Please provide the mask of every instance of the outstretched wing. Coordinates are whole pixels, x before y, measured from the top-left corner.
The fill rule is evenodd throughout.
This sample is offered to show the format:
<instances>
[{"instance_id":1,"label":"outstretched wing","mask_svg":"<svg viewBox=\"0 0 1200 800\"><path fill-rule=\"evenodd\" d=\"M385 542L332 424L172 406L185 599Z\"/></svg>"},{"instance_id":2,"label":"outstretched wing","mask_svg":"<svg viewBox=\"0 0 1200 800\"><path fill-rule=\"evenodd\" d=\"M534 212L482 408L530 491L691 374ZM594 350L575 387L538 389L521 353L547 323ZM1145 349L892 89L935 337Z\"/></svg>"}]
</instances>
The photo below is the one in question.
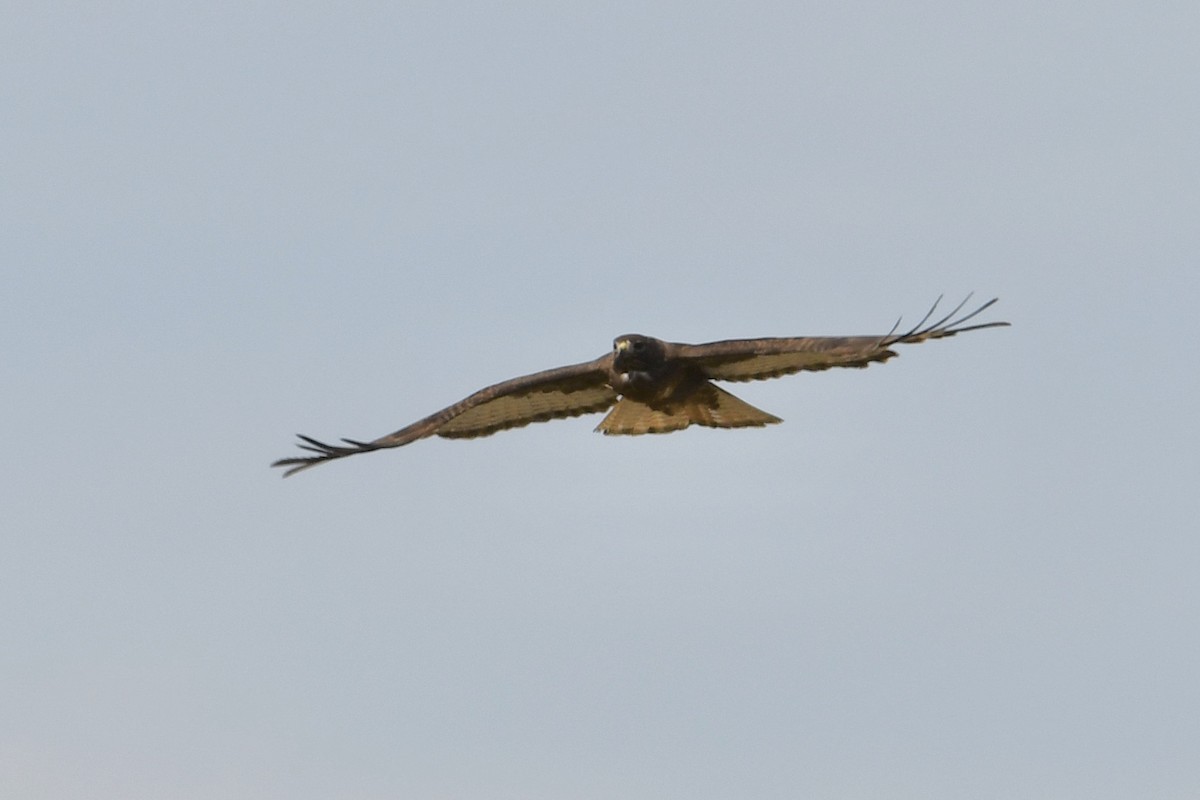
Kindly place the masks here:
<instances>
[{"instance_id":1,"label":"outstretched wing","mask_svg":"<svg viewBox=\"0 0 1200 800\"><path fill-rule=\"evenodd\" d=\"M525 426L531 423L603 411L615 402L617 395L608 384L608 366L611 356L606 355L591 362L562 367L512 379L483 389L448 407L391 434L368 442L342 439L342 444L332 445L301 435L299 448L317 454L281 459L273 463L272 467L287 467L284 477L326 461L360 453L400 446L434 435L450 438L471 438L489 435L501 430Z\"/></svg>"},{"instance_id":2,"label":"outstretched wing","mask_svg":"<svg viewBox=\"0 0 1200 800\"><path fill-rule=\"evenodd\" d=\"M696 345L674 345L672 354L700 368L708 378L726 381L746 381L771 378L803 371L815 371L838 367L865 367L874 362L882 362L897 355L890 347L899 344L909 344L950 337L962 332L994 327L1008 326L1007 322L965 324L998 300L994 298L968 314L958 316L970 295L952 311L935 322L929 323L941 298L933 306L916 326L904 333L896 333L899 322L888 335L878 336L772 338L732 340Z\"/></svg>"}]
</instances>

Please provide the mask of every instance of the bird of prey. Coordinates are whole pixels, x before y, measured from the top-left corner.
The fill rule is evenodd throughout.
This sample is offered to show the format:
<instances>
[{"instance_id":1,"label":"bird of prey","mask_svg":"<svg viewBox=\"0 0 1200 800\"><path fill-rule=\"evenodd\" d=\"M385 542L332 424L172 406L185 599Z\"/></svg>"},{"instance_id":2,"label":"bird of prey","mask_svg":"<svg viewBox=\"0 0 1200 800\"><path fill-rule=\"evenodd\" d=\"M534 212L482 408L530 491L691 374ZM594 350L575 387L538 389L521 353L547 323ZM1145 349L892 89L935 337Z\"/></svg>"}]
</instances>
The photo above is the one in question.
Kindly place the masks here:
<instances>
[{"instance_id":1,"label":"bird of prey","mask_svg":"<svg viewBox=\"0 0 1200 800\"><path fill-rule=\"evenodd\" d=\"M342 439L339 445L327 444L300 434L300 448L313 454L280 459L271 466L287 468L284 477L319 464L355 454L402 446L433 435L448 438L475 438L537 422L610 410L595 430L608 435L635 435L676 431L694 424L718 428L760 427L783 420L748 404L716 385L711 381L749 381L838 367L862 367L894 357L893 345L918 343L980 329L1007 326L1007 322L966 323L996 302L996 298L959 317L970 295L949 314L931 323L937 302L915 327L898 334L899 322L886 335L740 339L698 344L673 343L634 333L617 337L610 352L594 360L514 378L480 390L458 402L386 436L369 441Z\"/></svg>"}]
</instances>

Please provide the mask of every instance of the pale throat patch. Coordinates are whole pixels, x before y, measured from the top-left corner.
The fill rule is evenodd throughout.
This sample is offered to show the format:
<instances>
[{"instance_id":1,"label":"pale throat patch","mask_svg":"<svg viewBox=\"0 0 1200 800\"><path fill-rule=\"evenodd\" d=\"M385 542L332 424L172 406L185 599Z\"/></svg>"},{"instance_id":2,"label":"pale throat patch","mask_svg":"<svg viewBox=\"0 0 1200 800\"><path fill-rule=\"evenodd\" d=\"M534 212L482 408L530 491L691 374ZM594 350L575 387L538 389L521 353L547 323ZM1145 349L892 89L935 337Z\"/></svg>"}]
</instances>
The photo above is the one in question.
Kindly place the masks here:
<instances>
[{"instance_id":1,"label":"pale throat patch","mask_svg":"<svg viewBox=\"0 0 1200 800\"><path fill-rule=\"evenodd\" d=\"M622 383L626 385L640 383L649 383L652 379L651 373L647 371L633 370L619 373Z\"/></svg>"}]
</instances>

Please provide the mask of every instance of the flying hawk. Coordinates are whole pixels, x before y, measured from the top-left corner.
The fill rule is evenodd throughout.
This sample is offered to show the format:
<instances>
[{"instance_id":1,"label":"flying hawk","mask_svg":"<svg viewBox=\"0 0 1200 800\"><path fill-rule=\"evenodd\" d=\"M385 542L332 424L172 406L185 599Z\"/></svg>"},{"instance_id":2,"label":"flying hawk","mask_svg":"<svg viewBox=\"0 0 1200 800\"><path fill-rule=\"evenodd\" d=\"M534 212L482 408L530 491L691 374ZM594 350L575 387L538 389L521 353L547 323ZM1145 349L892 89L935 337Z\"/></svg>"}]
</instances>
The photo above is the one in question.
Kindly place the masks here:
<instances>
[{"instance_id":1,"label":"flying hawk","mask_svg":"<svg viewBox=\"0 0 1200 800\"><path fill-rule=\"evenodd\" d=\"M548 370L491 385L444 409L388 435L366 442L344 439L336 446L301 435L300 448L316 455L290 457L273 462L272 467L286 467L284 477L327 461L361 453L402 446L425 437L474 438L536 422L610 410L595 430L608 435L636 435L680 430L694 424L719 428L758 427L780 422L779 418L754 407L715 385L711 381L749 381L838 367L864 367L896 356L891 346L944 338L970 330L1007 326L1007 322L965 324L996 302L995 298L967 314L957 316L970 296L937 322L928 323L941 298L914 328L898 334L899 321L886 336L771 338L728 340L696 345L668 342L635 333L615 338L612 351L592 361Z\"/></svg>"}]
</instances>

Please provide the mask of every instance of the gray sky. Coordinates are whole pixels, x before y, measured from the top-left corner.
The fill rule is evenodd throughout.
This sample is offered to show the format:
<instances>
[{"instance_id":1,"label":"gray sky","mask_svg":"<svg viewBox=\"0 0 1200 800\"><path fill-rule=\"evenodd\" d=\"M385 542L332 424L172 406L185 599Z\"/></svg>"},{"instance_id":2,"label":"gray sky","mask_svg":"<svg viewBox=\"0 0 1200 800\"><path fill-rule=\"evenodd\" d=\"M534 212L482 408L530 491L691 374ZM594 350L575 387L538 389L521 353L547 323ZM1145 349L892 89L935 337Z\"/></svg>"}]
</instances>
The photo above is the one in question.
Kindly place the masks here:
<instances>
[{"instance_id":1,"label":"gray sky","mask_svg":"<svg viewBox=\"0 0 1200 800\"><path fill-rule=\"evenodd\" d=\"M1050 4L493 4L254 4L13 4L0 28L1 393L7 426L0 478L0 796L28 798L1063 798L1194 797L1200 786L1200 625L1196 321L1200 243L1200 13L1193 2ZM282 482L268 462L292 452L293 433L364 439L387 433L496 380L597 356L628 330L687 342L747 336L875 333L974 289L1015 327L907 348L889 365L741 386L738 395L787 421L767 431L703 431L625 439L592 435L593 416L467 442L436 440L332 464Z\"/></svg>"}]
</instances>

